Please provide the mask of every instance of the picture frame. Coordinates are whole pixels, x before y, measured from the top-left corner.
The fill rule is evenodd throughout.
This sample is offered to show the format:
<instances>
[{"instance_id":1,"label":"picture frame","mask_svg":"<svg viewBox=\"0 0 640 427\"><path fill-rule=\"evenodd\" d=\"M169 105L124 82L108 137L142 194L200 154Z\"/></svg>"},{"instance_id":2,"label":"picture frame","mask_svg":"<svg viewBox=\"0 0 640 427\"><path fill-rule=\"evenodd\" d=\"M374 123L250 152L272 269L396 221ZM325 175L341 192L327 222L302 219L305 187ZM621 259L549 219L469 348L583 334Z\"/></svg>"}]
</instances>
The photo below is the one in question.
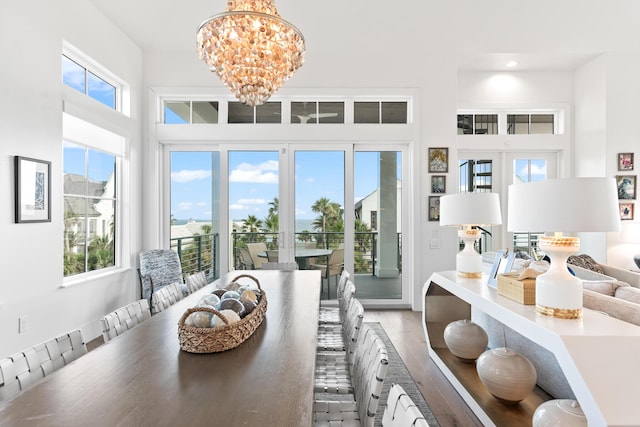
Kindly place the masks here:
<instances>
[{"instance_id":1,"label":"picture frame","mask_svg":"<svg viewBox=\"0 0 640 427\"><path fill-rule=\"evenodd\" d=\"M15 223L24 223L51 222L51 162L42 160L19 156L15 156Z\"/></svg>"},{"instance_id":2,"label":"picture frame","mask_svg":"<svg viewBox=\"0 0 640 427\"><path fill-rule=\"evenodd\" d=\"M618 153L618 171L633 171L634 169L634 153Z\"/></svg>"},{"instance_id":3,"label":"picture frame","mask_svg":"<svg viewBox=\"0 0 640 427\"><path fill-rule=\"evenodd\" d=\"M431 178L431 192L436 194L441 193L446 193L446 175L432 175Z\"/></svg>"},{"instance_id":4,"label":"picture frame","mask_svg":"<svg viewBox=\"0 0 640 427\"><path fill-rule=\"evenodd\" d=\"M634 220L634 204L630 202L626 202L624 203L620 203L619 205L620 219L623 220Z\"/></svg>"},{"instance_id":5,"label":"picture frame","mask_svg":"<svg viewBox=\"0 0 640 427\"><path fill-rule=\"evenodd\" d=\"M440 221L440 196L428 196L428 221Z\"/></svg>"},{"instance_id":6,"label":"picture frame","mask_svg":"<svg viewBox=\"0 0 640 427\"><path fill-rule=\"evenodd\" d=\"M616 182L618 194L618 199L623 200L636 200L636 175L616 175Z\"/></svg>"},{"instance_id":7,"label":"picture frame","mask_svg":"<svg viewBox=\"0 0 640 427\"><path fill-rule=\"evenodd\" d=\"M488 285L494 288L497 288L497 278L498 274L506 273L510 271L514 262L515 256L515 252L510 252L503 250L498 250L488 279Z\"/></svg>"},{"instance_id":8,"label":"picture frame","mask_svg":"<svg viewBox=\"0 0 640 427\"><path fill-rule=\"evenodd\" d=\"M429 147L428 150L428 173L448 173L448 148L444 147Z\"/></svg>"}]
</instances>

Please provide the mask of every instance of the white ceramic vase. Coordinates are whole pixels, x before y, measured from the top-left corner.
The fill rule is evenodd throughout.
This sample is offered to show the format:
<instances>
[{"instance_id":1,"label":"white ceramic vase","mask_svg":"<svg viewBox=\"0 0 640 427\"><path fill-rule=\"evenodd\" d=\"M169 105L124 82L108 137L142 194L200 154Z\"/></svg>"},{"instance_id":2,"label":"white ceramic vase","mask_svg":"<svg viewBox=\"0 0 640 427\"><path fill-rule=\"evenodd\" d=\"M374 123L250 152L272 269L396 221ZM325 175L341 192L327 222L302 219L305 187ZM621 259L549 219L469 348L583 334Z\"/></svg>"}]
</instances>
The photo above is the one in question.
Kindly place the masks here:
<instances>
[{"instance_id":1,"label":"white ceramic vase","mask_svg":"<svg viewBox=\"0 0 640 427\"><path fill-rule=\"evenodd\" d=\"M516 404L528 396L535 386L537 378L537 374L534 366L526 357L519 353L507 348L495 348L487 351L480 355L476 363L477 372L482 382L491 394L502 403L512 405Z\"/></svg>"},{"instance_id":2,"label":"white ceramic vase","mask_svg":"<svg viewBox=\"0 0 640 427\"><path fill-rule=\"evenodd\" d=\"M532 422L532 427L585 427L588 425L587 420L578 402L572 399L555 399L543 403L534 411Z\"/></svg>"},{"instance_id":3,"label":"white ceramic vase","mask_svg":"<svg viewBox=\"0 0 640 427\"><path fill-rule=\"evenodd\" d=\"M461 361L470 363L476 360L482 353L486 351L488 343L488 336L484 329L470 320L465 319L455 321L448 324L444 331L444 340L451 353L458 357Z\"/></svg>"}]
</instances>

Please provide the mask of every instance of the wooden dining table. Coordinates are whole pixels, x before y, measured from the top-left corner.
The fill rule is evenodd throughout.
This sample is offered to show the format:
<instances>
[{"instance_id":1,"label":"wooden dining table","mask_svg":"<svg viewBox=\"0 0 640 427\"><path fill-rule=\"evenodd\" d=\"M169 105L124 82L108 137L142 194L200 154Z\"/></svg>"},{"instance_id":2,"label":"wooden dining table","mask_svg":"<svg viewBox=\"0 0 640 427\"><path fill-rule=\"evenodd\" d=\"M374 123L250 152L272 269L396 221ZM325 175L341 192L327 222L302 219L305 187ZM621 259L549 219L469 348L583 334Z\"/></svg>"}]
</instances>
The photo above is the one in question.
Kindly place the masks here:
<instances>
[{"instance_id":1,"label":"wooden dining table","mask_svg":"<svg viewBox=\"0 0 640 427\"><path fill-rule=\"evenodd\" d=\"M51 374L10 400L0 403L0 426L234 426L312 426L313 385L321 277L319 271L252 271L241 271L258 279L267 296L268 306L264 320L251 337L234 349L218 353L198 354L181 351L178 340L178 322L185 310L194 306L202 296L229 283L241 273L231 272L128 331Z\"/></svg>"}]
</instances>

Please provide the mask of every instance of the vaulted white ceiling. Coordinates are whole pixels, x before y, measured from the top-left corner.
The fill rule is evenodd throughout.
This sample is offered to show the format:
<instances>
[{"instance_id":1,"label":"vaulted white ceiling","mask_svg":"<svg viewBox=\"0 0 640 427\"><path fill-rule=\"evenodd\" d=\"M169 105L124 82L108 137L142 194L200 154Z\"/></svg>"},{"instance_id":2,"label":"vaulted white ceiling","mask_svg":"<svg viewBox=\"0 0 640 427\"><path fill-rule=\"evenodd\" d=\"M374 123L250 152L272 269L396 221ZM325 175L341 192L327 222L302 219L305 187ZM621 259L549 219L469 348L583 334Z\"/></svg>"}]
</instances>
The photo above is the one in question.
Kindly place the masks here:
<instances>
[{"instance_id":1,"label":"vaulted white ceiling","mask_svg":"<svg viewBox=\"0 0 640 427\"><path fill-rule=\"evenodd\" d=\"M383 55L388 52L412 55L428 52L428 45L435 43L450 45L458 57L460 70L504 71L507 59L519 60L519 70L572 70L593 57L607 51L637 50L640 43L640 2L632 0L539 0L535 2L507 0L393 0L326 0L312 2L308 0L278 0L276 4L281 17L297 26L305 36L309 52L320 51L347 54ZM102 13L119 27L144 51L184 52L195 51L195 34L199 25L209 17L225 10L226 0L190 0L183 2L172 0L88 0Z\"/></svg>"}]
</instances>

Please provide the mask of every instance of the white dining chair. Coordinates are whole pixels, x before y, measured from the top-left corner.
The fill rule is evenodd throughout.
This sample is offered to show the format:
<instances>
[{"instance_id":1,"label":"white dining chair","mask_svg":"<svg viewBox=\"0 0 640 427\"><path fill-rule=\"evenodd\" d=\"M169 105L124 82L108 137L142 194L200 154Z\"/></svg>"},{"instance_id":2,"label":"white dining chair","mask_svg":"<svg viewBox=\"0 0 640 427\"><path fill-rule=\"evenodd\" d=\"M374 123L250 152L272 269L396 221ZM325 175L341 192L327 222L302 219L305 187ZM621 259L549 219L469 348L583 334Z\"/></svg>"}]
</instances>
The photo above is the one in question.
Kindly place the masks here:
<instances>
[{"instance_id":1,"label":"white dining chair","mask_svg":"<svg viewBox=\"0 0 640 427\"><path fill-rule=\"evenodd\" d=\"M340 324L342 321L340 313L340 308L333 306L321 306L319 310L319 324ZM343 298L344 288L348 279L350 278L350 274L347 270L343 270L339 279L337 289L337 297L339 304L341 299Z\"/></svg>"},{"instance_id":2,"label":"white dining chair","mask_svg":"<svg viewBox=\"0 0 640 427\"><path fill-rule=\"evenodd\" d=\"M342 342L344 350L336 348L329 348L319 349L316 354L316 368L314 376L314 391L317 393L325 393L345 395L353 394L354 390L351 375L351 370L354 363L357 350L364 313L364 308L358 299L354 298L351 301L348 313L343 324L339 326L341 330L343 338ZM337 325L324 325L333 328ZM321 340L319 333L318 339Z\"/></svg>"},{"instance_id":3,"label":"white dining chair","mask_svg":"<svg viewBox=\"0 0 640 427\"><path fill-rule=\"evenodd\" d=\"M194 273L190 274L185 277L185 283L189 292L189 293L193 293L200 289L208 284L206 273L203 271L199 271Z\"/></svg>"},{"instance_id":4,"label":"white dining chair","mask_svg":"<svg viewBox=\"0 0 640 427\"><path fill-rule=\"evenodd\" d=\"M48 350L45 343L41 343L33 347L38 358L39 364L44 376L46 376L53 372L55 369Z\"/></svg>"},{"instance_id":5,"label":"white dining chair","mask_svg":"<svg viewBox=\"0 0 640 427\"><path fill-rule=\"evenodd\" d=\"M147 299L142 299L128 304L106 315L100 320L104 342L107 342L129 330L135 326L151 317L150 308Z\"/></svg>"},{"instance_id":6,"label":"white dining chair","mask_svg":"<svg viewBox=\"0 0 640 427\"><path fill-rule=\"evenodd\" d=\"M65 364L60 347L56 338L54 338L44 342L50 359L52 363L53 369L54 371L64 366Z\"/></svg>"},{"instance_id":7,"label":"white dining chair","mask_svg":"<svg viewBox=\"0 0 640 427\"><path fill-rule=\"evenodd\" d=\"M87 348L83 338L81 330L77 329L64 334L63 334L56 338L57 343L65 365L67 365L83 355L87 353Z\"/></svg>"},{"instance_id":8,"label":"white dining chair","mask_svg":"<svg viewBox=\"0 0 640 427\"><path fill-rule=\"evenodd\" d=\"M382 427L427 427L428 424L423 415L412 400L406 393L400 384L393 384L389 392L382 419Z\"/></svg>"},{"instance_id":9,"label":"white dining chair","mask_svg":"<svg viewBox=\"0 0 640 427\"><path fill-rule=\"evenodd\" d=\"M13 360L10 358L0 359L0 401L8 399L16 395L20 392L20 385L17 378Z\"/></svg>"},{"instance_id":10,"label":"white dining chair","mask_svg":"<svg viewBox=\"0 0 640 427\"><path fill-rule=\"evenodd\" d=\"M351 375L354 392L354 400L315 400L313 408L314 416L314 427L345 427L358 426L369 427L373 426L379 403L379 399L388 368L388 358L385 344L367 324L363 324L359 339Z\"/></svg>"}]
</instances>

